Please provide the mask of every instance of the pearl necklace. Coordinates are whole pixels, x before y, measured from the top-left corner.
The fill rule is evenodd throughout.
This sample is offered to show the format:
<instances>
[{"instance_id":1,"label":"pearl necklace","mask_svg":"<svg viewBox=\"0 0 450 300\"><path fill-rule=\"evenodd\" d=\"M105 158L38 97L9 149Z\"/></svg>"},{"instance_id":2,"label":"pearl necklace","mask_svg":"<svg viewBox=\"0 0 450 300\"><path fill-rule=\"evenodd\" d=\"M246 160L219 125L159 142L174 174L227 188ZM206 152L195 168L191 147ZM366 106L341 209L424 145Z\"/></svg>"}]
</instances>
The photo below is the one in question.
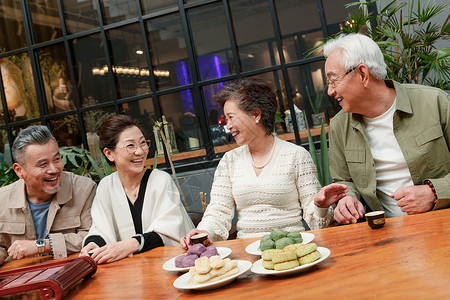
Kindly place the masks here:
<instances>
[{"instance_id":1,"label":"pearl necklace","mask_svg":"<svg viewBox=\"0 0 450 300\"><path fill-rule=\"evenodd\" d=\"M261 165L256 165L251 154L249 150L249 148L247 148L249 152L252 164L254 168L258 169L262 169L266 166L267 166L270 161L272 157L273 151L274 153L275 143L275 138L274 141L271 151L267 160Z\"/></svg>"}]
</instances>

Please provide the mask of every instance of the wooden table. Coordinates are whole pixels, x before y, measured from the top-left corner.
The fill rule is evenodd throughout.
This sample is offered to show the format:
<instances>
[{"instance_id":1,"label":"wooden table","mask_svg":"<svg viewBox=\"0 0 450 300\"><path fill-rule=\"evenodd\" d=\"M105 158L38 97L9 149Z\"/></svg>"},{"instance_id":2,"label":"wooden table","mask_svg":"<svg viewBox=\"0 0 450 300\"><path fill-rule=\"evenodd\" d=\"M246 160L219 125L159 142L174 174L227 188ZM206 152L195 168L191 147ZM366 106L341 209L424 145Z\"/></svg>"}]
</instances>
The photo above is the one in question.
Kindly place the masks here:
<instances>
[{"instance_id":1,"label":"wooden table","mask_svg":"<svg viewBox=\"0 0 450 300\"><path fill-rule=\"evenodd\" d=\"M181 291L174 288L172 284L176 278L182 274L164 271L161 266L169 259L184 252L180 247L162 247L110 264L99 266L96 274L90 279L83 281L68 295L67 299L231 299L372 299L450 299L450 209L421 214L387 219L386 225L382 229L374 230L365 223L356 224L311 231L315 236L314 242L331 250L331 256L308 271L285 277L256 275L250 272L242 275L232 283L219 289L207 291ZM214 244L217 246L232 248L231 258L255 262L259 257L248 254L243 249L257 238L218 242ZM42 262L44 258L31 258L4 264L0 270Z\"/></svg>"}]
</instances>

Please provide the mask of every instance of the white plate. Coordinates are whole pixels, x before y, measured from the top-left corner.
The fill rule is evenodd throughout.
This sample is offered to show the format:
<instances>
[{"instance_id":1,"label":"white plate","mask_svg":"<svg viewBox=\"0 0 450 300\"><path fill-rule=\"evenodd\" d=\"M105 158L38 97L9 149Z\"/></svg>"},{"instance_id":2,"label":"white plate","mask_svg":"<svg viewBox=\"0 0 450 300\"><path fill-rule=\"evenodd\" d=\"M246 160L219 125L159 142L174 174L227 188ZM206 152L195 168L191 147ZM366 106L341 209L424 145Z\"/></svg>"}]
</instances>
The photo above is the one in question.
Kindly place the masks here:
<instances>
[{"instance_id":1,"label":"white plate","mask_svg":"<svg viewBox=\"0 0 450 300\"><path fill-rule=\"evenodd\" d=\"M252 267L252 263L250 261L242 260L237 260L237 264L240 271L236 274L231 276L215 282L196 285L193 285L188 282L190 275L189 273L184 274L179 277L173 282L173 286L178 289L197 290L205 290L217 288L221 287L231 282L236 278L247 271Z\"/></svg>"},{"instance_id":2,"label":"white plate","mask_svg":"<svg viewBox=\"0 0 450 300\"><path fill-rule=\"evenodd\" d=\"M252 266L251 270L253 273L265 275L289 275L303 271L321 262L327 258L330 254L331 253L329 249L322 247L318 247L317 249L320 253L321 254L321 258L311 263L287 270L278 271L265 269L262 265L262 259L259 260L255 262Z\"/></svg>"},{"instance_id":3,"label":"white plate","mask_svg":"<svg viewBox=\"0 0 450 300\"><path fill-rule=\"evenodd\" d=\"M259 255L259 257L262 253L262 252L259 248L260 244L260 240L258 240L248 245L245 249L246 252L253 255ZM302 244L307 244L314 240L315 236L314 234L305 232L301 232L302 240L303 238Z\"/></svg>"},{"instance_id":4,"label":"white plate","mask_svg":"<svg viewBox=\"0 0 450 300\"><path fill-rule=\"evenodd\" d=\"M184 272L188 271L191 267L181 268L176 267L175 264L175 259L176 257L173 258L167 261L163 264L163 269L169 271ZM230 248L224 247L216 247L217 250L219 255L221 258L225 258L230 255L232 251Z\"/></svg>"}]
</instances>

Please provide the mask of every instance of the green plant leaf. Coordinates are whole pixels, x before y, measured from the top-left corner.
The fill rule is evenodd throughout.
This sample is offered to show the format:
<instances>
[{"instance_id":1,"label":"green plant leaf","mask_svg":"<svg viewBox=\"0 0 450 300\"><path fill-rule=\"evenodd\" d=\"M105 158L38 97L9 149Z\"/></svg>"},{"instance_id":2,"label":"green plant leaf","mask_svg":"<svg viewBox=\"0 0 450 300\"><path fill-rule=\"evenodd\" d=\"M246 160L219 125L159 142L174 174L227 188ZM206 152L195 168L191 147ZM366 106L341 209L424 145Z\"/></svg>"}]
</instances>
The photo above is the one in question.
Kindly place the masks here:
<instances>
[{"instance_id":1,"label":"green plant leaf","mask_svg":"<svg viewBox=\"0 0 450 300\"><path fill-rule=\"evenodd\" d=\"M321 129L320 140L320 145L321 151L320 155L321 161L321 165L322 181L320 181L322 187L327 185L330 184L330 178L329 161L329 157L327 139L325 128L324 120L322 119Z\"/></svg>"}]
</instances>

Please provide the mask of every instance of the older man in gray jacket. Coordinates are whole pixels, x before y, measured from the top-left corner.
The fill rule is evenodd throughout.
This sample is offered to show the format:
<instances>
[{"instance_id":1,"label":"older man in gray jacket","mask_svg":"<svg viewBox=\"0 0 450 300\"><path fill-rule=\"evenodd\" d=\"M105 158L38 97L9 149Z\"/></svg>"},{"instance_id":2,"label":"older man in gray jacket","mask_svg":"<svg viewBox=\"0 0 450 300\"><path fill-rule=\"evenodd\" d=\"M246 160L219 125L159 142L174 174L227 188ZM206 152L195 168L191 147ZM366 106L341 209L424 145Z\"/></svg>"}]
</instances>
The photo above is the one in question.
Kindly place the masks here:
<instances>
[{"instance_id":1,"label":"older man in gray jacket","mask_svg":"<svg viewBox=\"0 0 450 300\"><path fill-rule=\"evenodd\" d=\"M13 259L20 259L38 255L51 254L56 258L63 258L68 254L80 251L83 239L88 232L92 222L90 211L96 188L96 184L89 178L63 171L63 164L60 156L58 144L47 127L43 126L30 126L20 132L13 144L12 153L15 162L13 167L20 180L0 189L0 264L2 264L8 256Z\"/></svg>"}]
</instances>

